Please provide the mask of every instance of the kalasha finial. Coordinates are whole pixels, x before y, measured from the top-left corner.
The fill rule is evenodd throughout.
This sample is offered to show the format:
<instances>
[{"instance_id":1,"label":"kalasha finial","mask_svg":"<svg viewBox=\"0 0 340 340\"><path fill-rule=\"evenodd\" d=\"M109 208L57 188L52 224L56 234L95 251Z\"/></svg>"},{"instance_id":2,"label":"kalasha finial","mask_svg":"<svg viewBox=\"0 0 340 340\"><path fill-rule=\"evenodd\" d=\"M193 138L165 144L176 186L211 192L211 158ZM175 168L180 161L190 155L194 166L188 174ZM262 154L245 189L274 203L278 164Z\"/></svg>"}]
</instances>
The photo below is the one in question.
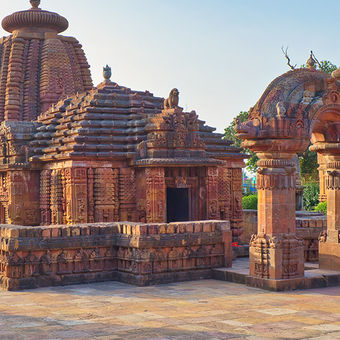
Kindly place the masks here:
<instances>
[{"instance_id":1,"label":"kalasha finial","mask_svg":"<svg viewBox=\"0 0 340 340\"><path fill-rule=\"evenodd\" d=\"M37 9L39 6L41 1L39 0L30 0L30 4L32 5L32 9Z\"/></svg>"},{"instance_id":2,"label":"kalasha finial","mask_svg":"<svg viewBox=\"0 0 340 340\"><path fill-rule=\"evenodd\" d=\"M107 64L106 67L103 67L103 76L106 81L109 81L112 75L111 66L110 68Z\"/></svg>"},{"instance_id":3,"label":"kalasha finial","mask_svg":"<svg viewBox=\"0 0 340 340\"><path fill-rule=\"evenodd\" d=\"M309 60L308 58L306 65L307 63L308 68L314 69L315 68L315 64L316 62L313 56L313 51L311 51L310 54Z\"/></svg>"}]
</instances>

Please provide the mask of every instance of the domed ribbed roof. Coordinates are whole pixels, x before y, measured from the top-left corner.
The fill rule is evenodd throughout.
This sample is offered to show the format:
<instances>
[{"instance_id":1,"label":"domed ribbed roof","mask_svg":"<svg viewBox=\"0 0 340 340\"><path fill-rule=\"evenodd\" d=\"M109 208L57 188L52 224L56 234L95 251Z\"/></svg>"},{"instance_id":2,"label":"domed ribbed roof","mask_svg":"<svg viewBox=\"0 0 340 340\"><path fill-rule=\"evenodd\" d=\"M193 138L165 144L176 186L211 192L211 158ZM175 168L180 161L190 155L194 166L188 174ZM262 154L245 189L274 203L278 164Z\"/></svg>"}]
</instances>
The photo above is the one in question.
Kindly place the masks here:
<instances>
[{"instance_id":1,"label":"domed ribbed roof","mask_svg":"<svg viewBox=\"0 0 340 340\"><path fill-rule=\"evenodd\" d=\"M302 102L307 103L313 103L323 96L326 86L326 80L331 77L326 73L309 68L303 68L290 71L278 77L271 82L255 106L251 110L251 112L258 112L260 115L271 116L278 114L277 106L279 102L288 109L288 105L298 104Z\"/></svg>"},{"instance_id":2,"label":"domed ribbed roof","mask_svg":"<svg viewBox=\"0 0 340 340\"><path fill-rule=\"evenodd\" d=\"M30 10L16 12L8 16L3 19L2 24L3 29L11 33L16 30L27 29L35 28L46 29L46 31L55 31L59 33L65 31L68 27L68 23L67 19L63 17L56 13L51 12L42 10L38 8L39 2L31 1L33 6Z\"/></svg>"}]
</instances>

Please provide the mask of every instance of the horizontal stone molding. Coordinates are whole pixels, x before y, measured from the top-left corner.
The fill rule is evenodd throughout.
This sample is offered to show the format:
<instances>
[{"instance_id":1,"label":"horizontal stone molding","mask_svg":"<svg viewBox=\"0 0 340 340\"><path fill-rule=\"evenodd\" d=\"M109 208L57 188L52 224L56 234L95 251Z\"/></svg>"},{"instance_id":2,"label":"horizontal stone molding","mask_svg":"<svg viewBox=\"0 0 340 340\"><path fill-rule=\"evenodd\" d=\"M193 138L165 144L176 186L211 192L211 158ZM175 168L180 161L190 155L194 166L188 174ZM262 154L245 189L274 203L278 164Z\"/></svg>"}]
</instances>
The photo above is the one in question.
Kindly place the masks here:
<instances>
[{"instance_id":1,"label":"horizontal stone molding","mask_svg":"<svg viewBox=\"0 0 340 340\"><path fill-rule=\"evenodd\" d=\"M211 268L231 266L231 247L232 235L229 222L225 221L201 221L195 222L162 224L112 223L85 224L68 226L60 225L44 227L2 226L0 230L1 241L0 248L0 283L4 289L14 290L52 285L110 280L116 280L141 285L187 280L200 276L198 271L204 273L203 278L211 277Z\"/></svg>"},{"instance_id":2,"label":"horizontal stone molding","mask_svg":"<svg viewBox=\"0 0 340 340\"><path fill-rule=\"evenodd\" d=\"M280 168L291 167L295 167L295 163L291 160L287 159L260 159L257 163L258 167L271 168Z\"/></svg>"}]
</instances>

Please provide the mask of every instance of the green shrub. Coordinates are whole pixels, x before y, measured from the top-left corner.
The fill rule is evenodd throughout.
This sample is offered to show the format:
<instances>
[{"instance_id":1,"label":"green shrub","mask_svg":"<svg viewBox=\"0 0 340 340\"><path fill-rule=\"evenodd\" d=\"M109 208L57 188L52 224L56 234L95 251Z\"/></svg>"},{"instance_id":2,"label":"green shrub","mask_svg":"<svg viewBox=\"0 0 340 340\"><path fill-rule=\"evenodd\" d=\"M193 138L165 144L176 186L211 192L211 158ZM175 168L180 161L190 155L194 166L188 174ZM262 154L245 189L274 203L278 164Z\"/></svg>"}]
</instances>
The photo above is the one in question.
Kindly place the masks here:
<instances>
[{"instance_id":1,"label":"green shrub","mask_svg":"<svg viewBox=\"0 0 340 340\"><path fill-rule=\"evenodd\" d=\"M327 214L327 202L323 202L319 203L315 208L314 211L319 212L321 212L325 214L326 216Z\"/></svg>"},{"instance_id":2,"label":"green shrub","mask_svg":"<svg viewBox=\"0 0 340 340\"><path fill-rule=\"evenodd\" d=\"M315 182L309 182L305 183L305 186L303 194L303 199L304 209L308 210L309 211L313 211L315 206L318 205L319 201L319 183Z\"/></svg>"},{"instance_id":3,"label":"green shrub","mask_svg":"<svg viewBox=\"0 0 340 340\"><path fill-rule=\"evenodd\" d=\"M245 209L252 209L257 210L258 196L253 194L254 195L249 195L242 198L242 208Z\"/></svg>"}]
</instances>

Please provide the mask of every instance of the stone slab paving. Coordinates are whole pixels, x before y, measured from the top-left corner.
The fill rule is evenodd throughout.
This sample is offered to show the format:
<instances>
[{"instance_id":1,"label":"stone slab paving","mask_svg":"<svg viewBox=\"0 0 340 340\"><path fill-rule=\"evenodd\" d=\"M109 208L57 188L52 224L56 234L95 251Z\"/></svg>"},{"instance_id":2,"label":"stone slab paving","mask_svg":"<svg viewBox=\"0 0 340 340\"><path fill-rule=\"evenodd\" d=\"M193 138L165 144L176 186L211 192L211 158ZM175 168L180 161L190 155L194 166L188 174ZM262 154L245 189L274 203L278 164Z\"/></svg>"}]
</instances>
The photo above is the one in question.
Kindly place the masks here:
<instances>
[{"instance_id":1,"label":"stone slab paving","mask_svg":"<svg viewBox=\"0 0 340 340\"><path fill-rule=\"evenodd\" d=\"M340 287L290 292L271 292L232 283L210 280L197 281L148 287L140 287L114 282L40 289L20 292L10 292L0 291L0 339L50 339L155 339L159 340L172 339L326 339L340 339Z\"/></svg>"}]
</instances>

